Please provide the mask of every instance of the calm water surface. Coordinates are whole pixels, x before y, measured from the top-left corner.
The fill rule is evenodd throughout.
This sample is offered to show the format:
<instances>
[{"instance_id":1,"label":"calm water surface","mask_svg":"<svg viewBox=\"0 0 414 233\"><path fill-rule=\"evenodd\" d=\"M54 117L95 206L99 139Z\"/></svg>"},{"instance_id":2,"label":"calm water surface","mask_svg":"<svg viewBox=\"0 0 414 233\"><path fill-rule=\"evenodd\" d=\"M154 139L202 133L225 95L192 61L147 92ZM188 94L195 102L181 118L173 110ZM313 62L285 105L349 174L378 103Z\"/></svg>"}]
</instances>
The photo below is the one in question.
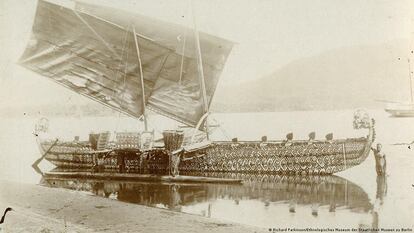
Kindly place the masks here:
<instances>
[{"instance_id":1,"label":"calm water surface","mask_svg":"<svg viewBox=\"0 0 414 233\"><path fill-rule=\"evenodd\" d=\"M390 118L382 111L369 111L370 115L376 119L377 141L383 144L383 149L387 156L388 177L380 178L376 177L374 160L372 155L361 165L332 176L316 177L287 177L272 175L258 176L229 174L231 176L245 179L244 185L192 184L132 183L43 178L32 169L31 165L40 155L32 133L34 125L39 117L27 117L7 119L1 119L0 126L2 133L0 137L0 174L3 179L44 185L49 187L76 190L105 198L109 198L121 201L193 214L267 228L288 227L333 227L396 228L407 227L414 228L414 174L413 169L414 149L410 149L406 146L392 146L399 142L410 142L414 140L414 118ZM333 111L329 112L252 113L234 114L217 114L213 116L223 129L214 131L213 139L223 139L235 137L242 139L258 139L265 134L270 139L283 139L287 133L293 132L296 139L306 139L309 132L314 131L321 140L328 133L333 132L335 138L359 136L366 135L366 131L356 131L352 129L352 111ZM108 117L92 118L79 117L75 118L50 118L50 136L71 139L76 135L86 140L88 132L104 130L118 131L142 128L142 123L128 118ZM174 122L158 117L152 117L150 124L160 130L177 126ZM40 168L44 171L53 169L52 165L43 161Z\"/></svg>"}]
</instances>

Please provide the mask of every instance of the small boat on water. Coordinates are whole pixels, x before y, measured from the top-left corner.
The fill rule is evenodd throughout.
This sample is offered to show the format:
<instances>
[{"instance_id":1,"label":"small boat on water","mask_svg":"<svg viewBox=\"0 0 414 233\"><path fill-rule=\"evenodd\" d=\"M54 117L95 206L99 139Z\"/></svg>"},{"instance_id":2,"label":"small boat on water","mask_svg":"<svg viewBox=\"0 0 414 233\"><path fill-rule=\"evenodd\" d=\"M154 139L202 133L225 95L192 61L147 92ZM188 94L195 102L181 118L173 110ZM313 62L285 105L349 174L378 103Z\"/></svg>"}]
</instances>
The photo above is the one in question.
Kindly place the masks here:
<instances>
[{"instance_id":1,"label":"small boat on water","mask_svg":"<svg viewBox=\"0 0 414 233\"><path fill-rule=\"evenodd\" d=\"M397 102L387 101L385 102L389 102L386 107L385 110L387 112L393 117L414 117L414 98L412 86L413 86L412 81L412 73L410 59L408 59L408 68L409 76L408 74L410 85L410 97L411 97L409 102Z\"/></svg>"},{"instance_id":2,"label":"small boat on water","mask_svg":"<svg viewBox=\"0 0 414 233\"><path fill-rule=\"evenodd\" d=\"M396 103L388 104L387 108L385 108L385 111L389 113L391 116L396 117L414 117L414 103L410 102L412 103Z\"/></svg>"},{"instance_id":3,"label":"small boat on water","mask_svg":"<svg viewBox=\"0 0 414 233\"><path fill-rule=\"evenodd\" d=\"M160 22L141 16L100 6L78 3L72 8L62 6L40 0L34 22L32 36L19 62L22 66L54 81L80 94L125 114L144 121L145 130L141 132L118 132L114 135L109 132L90 134L88 141L80 141L78 137L71 141L45 140L37 137L40 150L44 158L58 167L84 169L89 169L94 172L177 174L181 172L211 172L306 174L330 174L348 169L361 163L366 159L375 138L374 121L365 113L359 110L354 116L354 129L364 128L369 130L367 136L354 138L334 139L332 134L328 134L325 140L315 140L315 133L310 133L307 140L295 140L290 132L284 140L268 140L266 136L256 141L240 141L235 138L230 141L211 141L209 137L210 126L208 122L209 108L221 73L233 45L230 41L203 33L184 27ZM164 131L162 140L155 139L153 130L148 130L147 119L147 110L163 115L191 128L186 131L180 129ZM36 134L46 130L45 121L37 126ZM193 38L186 34L190 31L194 32Z\"/></svg>"}]
</instances>

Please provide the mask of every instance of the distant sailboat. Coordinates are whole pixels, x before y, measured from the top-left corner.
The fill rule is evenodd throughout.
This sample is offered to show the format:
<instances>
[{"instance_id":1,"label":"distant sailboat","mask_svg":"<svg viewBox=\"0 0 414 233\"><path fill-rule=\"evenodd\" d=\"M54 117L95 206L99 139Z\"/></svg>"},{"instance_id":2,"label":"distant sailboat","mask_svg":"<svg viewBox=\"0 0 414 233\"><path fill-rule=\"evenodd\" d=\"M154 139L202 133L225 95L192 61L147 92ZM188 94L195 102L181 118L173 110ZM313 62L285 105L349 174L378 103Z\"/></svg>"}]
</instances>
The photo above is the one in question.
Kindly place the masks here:
<instances>
[{"instance_id":1,"label":"distant sailboat","mask_svg":"<svg viewBox=\"0 0 414 233\"><path fill-rule=\"evenodd\" d=\"M412 71L411 66L410 59L408 59L408 66L410 86L410 102L394 102L388 101L387 107L385 109L386 112L390 113L392 117L414 117L414 100L412 86L413 86L412 81ZM410 52L413 53L413 51Z\"/></svg>"}]
</instances>

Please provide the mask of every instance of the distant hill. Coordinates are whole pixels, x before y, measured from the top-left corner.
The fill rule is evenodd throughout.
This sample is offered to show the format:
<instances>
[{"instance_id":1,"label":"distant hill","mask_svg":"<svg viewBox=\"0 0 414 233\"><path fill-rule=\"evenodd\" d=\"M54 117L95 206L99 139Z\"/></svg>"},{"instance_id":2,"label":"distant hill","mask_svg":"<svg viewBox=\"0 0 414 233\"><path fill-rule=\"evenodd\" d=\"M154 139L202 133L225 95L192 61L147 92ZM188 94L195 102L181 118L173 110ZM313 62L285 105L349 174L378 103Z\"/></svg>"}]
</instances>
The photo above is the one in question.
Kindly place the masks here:
<instances>
[{"instance_id":1,"label":"distant hill","mask_svg":"<svg viewBox=\"0 0 414 233\"><path fill-rule=\"evenodd\" d=\"M219 87L211 109L216 112L272 111L321 110L327 110L346 109L363 107L368 108L384 107L384 103L374 101L378 99L384 100L408 100L409 96L408 65L407 60L408 52L408 41L400 40L376 46L366 46L342 48L329 51L315 56L297 60L277 70L268 76L252 81L233 86L225 86Z\"/></svg>"},{"instance_id":2,"label":"distant hill","mask_svg":"<svg viewBox=\"0 0 414 233\"><path fill-rule=\"evenodd\" d=\"M361 107L368 108L383 108L385 104L374 100L393 100L398 101L409 100L408 64L407 60L409 44L405 39L375 46L368 46L350 47L333 50L311 57L296 60L277 70L265 77L231 86L218 86L212 105L212 111L217 112L282 111L326 110L352 109ZM88 103L79 105L71 104L61 104L25 107L21 106L0 108L0 117L29 116L117 116L118 113L98 103L92 101Z\"/></svg>"},{"instance_id":3,"label":"distant hill","mask_svg":"<svg viewBox=\"0 0 414 233\"><path fill-rule=\"evenodd\" d=\"M65 117L96 116L117 116L117 112L113 110L98 103L90 102L90 103L79 105L72 104L68 105L67 104L59 105L58 104L52 105L28 106L20 106L12 107L0 108L0 117L25 117L23 116L35 117L46 116L50 117L52 116Z\"/></svg>"}]
</instances>

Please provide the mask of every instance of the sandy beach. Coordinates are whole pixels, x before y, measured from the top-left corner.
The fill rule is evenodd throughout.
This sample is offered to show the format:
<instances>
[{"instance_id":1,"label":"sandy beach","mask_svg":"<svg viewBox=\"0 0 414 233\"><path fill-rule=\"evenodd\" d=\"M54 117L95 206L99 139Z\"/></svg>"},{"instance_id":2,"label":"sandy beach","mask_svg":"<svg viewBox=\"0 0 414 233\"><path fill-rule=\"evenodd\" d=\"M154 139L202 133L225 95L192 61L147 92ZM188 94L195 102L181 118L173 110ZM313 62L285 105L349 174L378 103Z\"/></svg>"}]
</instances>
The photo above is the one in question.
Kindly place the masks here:
<instances>
[{"instance_id":1,"label":"sandy beach","mask_svg":"<svg viewBox=\"0 0 414 233\"><path fill-rule=\"evenodd\" d=\"M265 232L265 229L257 228L213 219L199 216L175 212L133 204L125 203L110 199L90 195L86 193L56 188L49 188L37 185L11 182L7 181L0 181L1 188L0 195L0 207L2 212L7 207L11 207L15 210L8 213L4 224L0 225L2 232L178 232L238 232Z\"/></svg>"}]
</instances>

